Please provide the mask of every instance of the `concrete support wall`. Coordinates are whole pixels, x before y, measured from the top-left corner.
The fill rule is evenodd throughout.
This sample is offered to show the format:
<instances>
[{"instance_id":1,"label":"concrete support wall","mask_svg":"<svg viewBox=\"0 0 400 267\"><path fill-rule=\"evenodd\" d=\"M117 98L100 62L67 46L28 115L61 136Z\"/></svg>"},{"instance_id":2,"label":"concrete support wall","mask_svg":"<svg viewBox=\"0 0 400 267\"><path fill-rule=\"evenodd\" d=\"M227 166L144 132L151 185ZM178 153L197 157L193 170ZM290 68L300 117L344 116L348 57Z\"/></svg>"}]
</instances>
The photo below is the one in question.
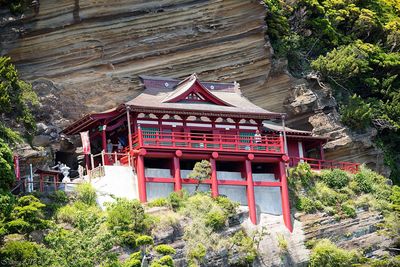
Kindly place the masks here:
<instances>
[{"instance_id":1,"label":"concrete support wall","mask_svg":"<svg viewBox=\"0 0 400 267\"><path fill-rule=\"evenodd\" d=\"M236 202L240 203L240 205L247 205L247 199L246 190L246 186L241 186L223 185L219 185L219 194L227 196L228 198Z\"/></svg>"},{"instance_id":2,"label":"concrete support wall","mask_svg":"<svg viewBox=\"0 0 400 267\"><path fill-rule=\"evenodd\" d=\"M281 195L280 188L278 187L261 187L255 186L254 188L255 194L255 198L257 210L263 213L266 213L276 215L281 215L282 213Z\"/></svg>"},{"instance_id":3,"label":"concrete support wall","mask_svg":"<svg viewBox=\"0 0 400 267\"><path fill-rule=\"evenodd\" d=\"M145 176L148 177L166 178L173 178L169 169L168 169L150 168L145 168Z\"/></svg>"},{"instance_id":4,"label":"concrete support wall","mask_svg":"<svg viewBox=\"0 0 400 267\"><path fill-rule=\"evenodd\" d=\"M164 197L168 197L168 195L174 191L174 184L172 183L155 183L147 182L146 185L147 195L148 201L158 198Z\"/></svg>"}]
</instances>

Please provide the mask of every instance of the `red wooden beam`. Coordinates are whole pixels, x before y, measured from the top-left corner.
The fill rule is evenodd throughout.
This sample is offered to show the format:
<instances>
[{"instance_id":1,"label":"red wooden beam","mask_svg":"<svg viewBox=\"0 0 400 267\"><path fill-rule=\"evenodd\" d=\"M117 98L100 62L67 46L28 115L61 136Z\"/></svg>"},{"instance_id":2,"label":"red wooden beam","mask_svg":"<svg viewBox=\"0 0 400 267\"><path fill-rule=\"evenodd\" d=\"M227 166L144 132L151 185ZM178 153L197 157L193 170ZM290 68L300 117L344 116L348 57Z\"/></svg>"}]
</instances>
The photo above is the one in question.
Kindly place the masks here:
<instances>
[{"instance_id":1,"label":"red wooden beam","mask_svg":"<svg viewBox=\"0 0 400 267\"><path fill-rule=\"evenodd\" d=\"M250 219L253 224L257 224L257 218L255 200L254 187L252 173L251 161L246 159L245 164L246 177L247 187L247 198L248 202L249 214Z\"/></svg>"},{"instance_id":2,"label":"red wooden beam","mask_svg":"<svg viewBox=\"0 0 400 267\"><path fill-rule=\"evenodd\" d=\"M282 211L284 222L289 231L292 232L293 230L291 219L290 209L289 194L287 180L285 167L285 163L284 162L280 162L279 169L280 167L280 175L282 187L281 185L281 191Z\"/></svg>"}]
</instances>

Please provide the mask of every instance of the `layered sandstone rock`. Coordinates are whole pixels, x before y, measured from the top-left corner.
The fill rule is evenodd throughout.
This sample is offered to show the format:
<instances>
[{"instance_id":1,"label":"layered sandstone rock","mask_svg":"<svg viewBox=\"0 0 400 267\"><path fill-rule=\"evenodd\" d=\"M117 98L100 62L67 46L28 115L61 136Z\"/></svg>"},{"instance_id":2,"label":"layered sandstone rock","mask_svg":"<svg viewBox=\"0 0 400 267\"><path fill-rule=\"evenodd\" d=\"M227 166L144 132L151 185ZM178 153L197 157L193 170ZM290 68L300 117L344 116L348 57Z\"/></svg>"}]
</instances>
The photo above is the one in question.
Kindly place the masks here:
<instances>
[{"instance_id":1,"label":"layered sandstone rock","mask_svg":"<svg viewBox=\"0 0 400 267\"><path fill-rule=\"evenodd\" d=\"M119 0L115 1L73 0L41 0L39 10L29 10L21 17L13 17L5 11L0 11L0 54L11 56L23 78L31 82L39 95L41 106L35 112L39 121L58 132L70 122L88 112L105 110L133 98L140 93L142 87L137 76L143 74L182 78L196 72L202 80L239 82L245 96L258 105L272 111L289 113L289 125L304 130L315 130L315 134L322 134L319 128L331 129L322 124L328 119L335 117L332 123L337 124L336 114L330 115L337 108L329 90L313 79L296 79L287 72L286 61L273 59L273 51L265 34L265 6L259 0L153 0L145 1ZM330 133L323 133L337 141L330 143L327 155L332 159L368 161L372 167L381 166L380 151L364 142L359 142L341 126ZM60 140L58 136L36 138L37 145Z\"/></svg>"}]
</instances>

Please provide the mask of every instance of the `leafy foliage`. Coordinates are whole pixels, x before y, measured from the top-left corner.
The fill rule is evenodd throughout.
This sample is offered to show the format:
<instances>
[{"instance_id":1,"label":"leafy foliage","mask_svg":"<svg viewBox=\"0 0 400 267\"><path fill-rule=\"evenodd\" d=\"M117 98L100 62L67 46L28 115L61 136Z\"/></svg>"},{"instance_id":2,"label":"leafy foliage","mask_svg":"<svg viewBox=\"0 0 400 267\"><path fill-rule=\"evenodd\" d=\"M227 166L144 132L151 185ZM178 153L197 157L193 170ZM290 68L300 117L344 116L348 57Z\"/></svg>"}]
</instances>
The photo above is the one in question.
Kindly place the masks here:
<instances>
[{"instance_id":1,"label":"leafy foliage","mask_svg":"<svg viewBox=\"0 0 400 267\"><path fill-rule=\"evenodd\" d=\"M391 178L395 181L400 177L400 156L395 149L400 146L400 140L398 133L400 126L400 26L400 14L398 1L392 0L361 1L357 0L297 0L293 1L277 0L264 0L267 6L266 20L268 27L267 31L276 55L288 59L288 67L293 75L301 77L312 71L319 73L321 78L333 87L336 99L339 100L343 123L355 130L362 131L367 127L372 126L378 129L380 135L376 140L385 152L385 162L392 170Z\"/></svg>"},{"instance_id":2,"label":"leafy foliage","mask_svg":"<svg viewBox=\"0 0 400 267\"><path fill-rule=\"evenodd\" d=\"M200 184L203 181L207 179L210 179L211 175L211 166L210 162L206 160L202 160L202 161L196 163L194 167L192 172L190 173L188 177L194 179L198 180L198 184L196 185L195 192L197 192Z\"/></svg>"},{"instance_id":3,"label":"leafy foliage","mask_svg":"<svg viewBox=\"0 0 400 267\"><path fill-rule=\"evenodd\" d=\"M337 247L331 241L324 239L318 242L314 247L311 254L310 259L309 266L312 267L328 266L337 267L344 267L353 266L353 264L360 263L360 256L357 252L344 250Z\"/></svg>"}]
</instances>

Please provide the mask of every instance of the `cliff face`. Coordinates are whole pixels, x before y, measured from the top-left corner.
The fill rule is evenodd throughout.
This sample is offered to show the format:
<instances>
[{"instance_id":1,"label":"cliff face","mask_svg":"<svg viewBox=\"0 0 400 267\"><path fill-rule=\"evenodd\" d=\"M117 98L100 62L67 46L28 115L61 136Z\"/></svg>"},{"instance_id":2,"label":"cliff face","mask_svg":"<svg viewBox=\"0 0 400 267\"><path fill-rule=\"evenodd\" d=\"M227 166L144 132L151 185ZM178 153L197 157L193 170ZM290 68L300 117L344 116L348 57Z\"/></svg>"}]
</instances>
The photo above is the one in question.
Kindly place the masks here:
<instances>
[{"instance_id":1,"label":"cliff face","mask_svg":"<svg viewBox=\"0 0 400 267\"><path fill-rule=\"evenodd\" d=\"M310 130L317 127L335 109L336 103L327 90L306 79L295 79L287 73L285 62L272 60L273 52L265 35L265 6L258 0L164 0L144 1L120 0L114 1L74 0L42 0L38 10L28 10L22 17L13 17L0 10L0 35L0 54L11 56L23 78L31 82L38 93L42 104L36 112L37 119L45 124L39 130L40 138L35 138L36 144L45 146L58 138L55 133L71 121L89 112L105 110L136 96L141 88L138 75L143 74L181 78L195 72L204 80L239 82L246 97L261 107L278 112L289 112L290 125L302 129ZM343 155L371 155L370 150L365 154L364 143L359 143L355 149L351 138L345 138L343 142L332 143L333 158L339 158ZM382 166L374 159L368 158L372 166ZM316 114L323 118L309 119ZM50 131L54 136L46 135Z\"/></svg>"},{"instance_id":2,"label":"cliff face","mask_svg":"<svg viewBox=\"0 0 400 267\"><path fill-rule=\"evenodd\" d=\"M270 106L274 101L267 102L264 97L267 79L271 63L271 52L264 39L265 24L264 19L265 9L258 1L207 1L201 0L127 1L65 1L41 1L40 9L37 14L26 14L20 34L15 39L15 32L8 32L8 42L2 42L2 54L10 55L23 77L30 81L35 81L38 91L42 90L44 79L53 82L57 92L54 94L59 102L58 108L66 119L75 119L87 112L104 110L138 95L139 84L138 75L143 74L176 77L184 77L195 72L204 80L229 81L237 80L249 98L264 107Z\"/></svg>"}]
</instances>

